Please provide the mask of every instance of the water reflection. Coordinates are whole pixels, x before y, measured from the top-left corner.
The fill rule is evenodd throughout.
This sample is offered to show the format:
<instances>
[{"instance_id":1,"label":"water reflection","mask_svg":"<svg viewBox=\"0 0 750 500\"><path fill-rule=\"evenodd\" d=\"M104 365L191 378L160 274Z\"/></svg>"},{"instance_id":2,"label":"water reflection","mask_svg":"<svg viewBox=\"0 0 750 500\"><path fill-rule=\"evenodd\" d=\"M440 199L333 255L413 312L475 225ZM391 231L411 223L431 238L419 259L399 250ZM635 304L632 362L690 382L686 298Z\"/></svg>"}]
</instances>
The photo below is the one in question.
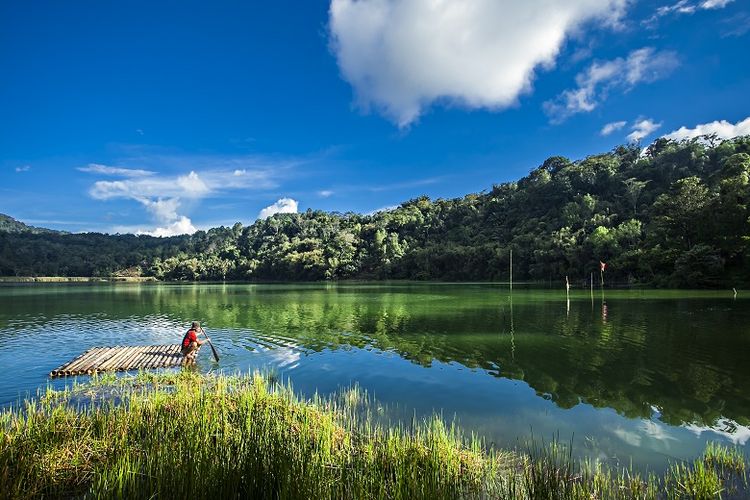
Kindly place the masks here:
<instances>
[{"instance_id":1,"label":"water reflection","mask_svg":"<svg viewBox=\"0 0 750 500\"><path fill-rule=\"evenodd\" d=\"M750 352L750 313L745 299L708 293L666 292L621 292L585 290L533 291L509 290L487 285L243 285L17 286L0 288L0 365L24 374L0 389L0 404L14 400L19 392L45 384L45 373L91 345L176 342L189 321L200 318L223 356L221 367L230 370L269 365L287 373L300 388L326 391L356 380L392 402L407 402L406 414L418 406L427 410L442 409L492 436L522 432L532 422L549 429L583 429L585 446L612 454L617 450L652 449L670 456L697 437L718 436L746 445L750 400L745 390L750 380L746 361Z\"/></svg>"}]
</instances>

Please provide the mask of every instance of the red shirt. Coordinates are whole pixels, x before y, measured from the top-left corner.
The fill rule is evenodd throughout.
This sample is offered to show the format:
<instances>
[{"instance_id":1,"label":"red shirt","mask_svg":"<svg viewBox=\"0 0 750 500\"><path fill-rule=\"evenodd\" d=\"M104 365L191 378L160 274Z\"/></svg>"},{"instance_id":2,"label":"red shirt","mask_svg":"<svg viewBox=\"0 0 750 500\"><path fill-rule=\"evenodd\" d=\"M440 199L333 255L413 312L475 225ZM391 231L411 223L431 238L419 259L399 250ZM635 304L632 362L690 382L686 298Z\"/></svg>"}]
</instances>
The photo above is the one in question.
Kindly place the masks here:
<instances>
[{"instance_id":1,"label":"red shirt","mask_svg":"<svg viewBox=\"0 0 750 500\"><path fill-rule=\"evenodd\" d=\"M189 329L191 330L188 330L184 338L183 337L182 345L183 347L187 347L189 346L191 342L197 342L197 334L195 330L193 329Z\"/></svg>"}]
</instances>

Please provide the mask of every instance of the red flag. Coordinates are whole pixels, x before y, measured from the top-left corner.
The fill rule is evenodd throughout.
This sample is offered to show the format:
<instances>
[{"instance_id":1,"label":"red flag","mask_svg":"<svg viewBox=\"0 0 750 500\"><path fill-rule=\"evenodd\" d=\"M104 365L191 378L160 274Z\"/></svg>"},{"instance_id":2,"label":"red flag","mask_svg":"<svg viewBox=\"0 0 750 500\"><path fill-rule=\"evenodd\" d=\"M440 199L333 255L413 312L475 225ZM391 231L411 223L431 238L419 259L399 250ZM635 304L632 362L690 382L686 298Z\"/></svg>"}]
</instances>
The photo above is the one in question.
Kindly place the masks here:
<instances>
[{"instance_id":1,"label":"red flag","mask_svg":"<svg viewBox=\"0 0 750 500\"><path fill-rule=\"evenodd\" d=\"M601 261L600 262L600 271L602 272L606 269L607 265L607 264Z\"/></svg>"}]
</instances>

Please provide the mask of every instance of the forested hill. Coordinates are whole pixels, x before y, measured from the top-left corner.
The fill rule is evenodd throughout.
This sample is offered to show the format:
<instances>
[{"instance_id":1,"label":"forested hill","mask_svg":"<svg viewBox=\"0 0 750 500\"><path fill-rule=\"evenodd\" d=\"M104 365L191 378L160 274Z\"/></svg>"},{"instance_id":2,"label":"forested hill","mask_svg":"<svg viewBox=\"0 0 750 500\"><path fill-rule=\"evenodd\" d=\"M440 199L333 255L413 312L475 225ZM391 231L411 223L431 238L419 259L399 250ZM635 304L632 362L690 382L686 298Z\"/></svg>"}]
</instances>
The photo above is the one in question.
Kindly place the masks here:
<instances>
[{"instance_id":1,"label":"forested hill","mask_svg":"<svg viewBox=\"0 0 750 500\"><path fill-rule=\"evenodd\" d=\"M665 286L698 287L741 286L750 282L750 136L724 141L708 138L677 142L659 139L643 152L635 144L577 161L552 156L520 181L495 185L488 191L455 199L415 198L395 209L370 215L330 213L310 210L299 214L279 214L245 227L240 224L173 238L122 235L9 232L0 225L0 274L7 276L89 276L138 275L177 280L311 280L356 278L373 279L507 280L509 251L513 249L514 279L562 282L567 274L574 284L587 282L592 271L598 279L599 260L607 262L607 282L637 282Z\"/></svg>"},{"instance_id":2,"label":"forested hill","mask_svg":"<svg viewBox=\"0 0 750 500\"><path fill-rule=\"evenodd\" d=\"M0 232L7 232L18 233L22 232L39 233L48 233L55 232L57 231L29 226L5 214L0 214Z\"/></svg>"}]
</instances>

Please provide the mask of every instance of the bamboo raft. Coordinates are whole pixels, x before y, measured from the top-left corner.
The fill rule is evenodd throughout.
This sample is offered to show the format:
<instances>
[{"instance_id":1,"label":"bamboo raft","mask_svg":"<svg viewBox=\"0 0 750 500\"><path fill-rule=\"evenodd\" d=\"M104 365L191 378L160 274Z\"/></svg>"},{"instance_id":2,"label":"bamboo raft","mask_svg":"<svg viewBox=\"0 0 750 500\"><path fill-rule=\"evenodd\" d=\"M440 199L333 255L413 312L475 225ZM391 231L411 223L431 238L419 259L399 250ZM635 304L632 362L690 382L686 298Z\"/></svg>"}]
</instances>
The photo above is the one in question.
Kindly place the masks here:
<instances>
[{"instance_id":1,"label":"bamboo raft","mask_svg":"<svg viewBox=\"0 0 750 500\"><path fill-rule=\"evenodd\" d=\"M93 347L76 358L64 364L50 373L50 377L54 377L78 375L90 375L101 372L110 371L124 371L179 366L183 358L179 344L172 344L168 345L136 346Z\"/></svg>"}]
</instances>

